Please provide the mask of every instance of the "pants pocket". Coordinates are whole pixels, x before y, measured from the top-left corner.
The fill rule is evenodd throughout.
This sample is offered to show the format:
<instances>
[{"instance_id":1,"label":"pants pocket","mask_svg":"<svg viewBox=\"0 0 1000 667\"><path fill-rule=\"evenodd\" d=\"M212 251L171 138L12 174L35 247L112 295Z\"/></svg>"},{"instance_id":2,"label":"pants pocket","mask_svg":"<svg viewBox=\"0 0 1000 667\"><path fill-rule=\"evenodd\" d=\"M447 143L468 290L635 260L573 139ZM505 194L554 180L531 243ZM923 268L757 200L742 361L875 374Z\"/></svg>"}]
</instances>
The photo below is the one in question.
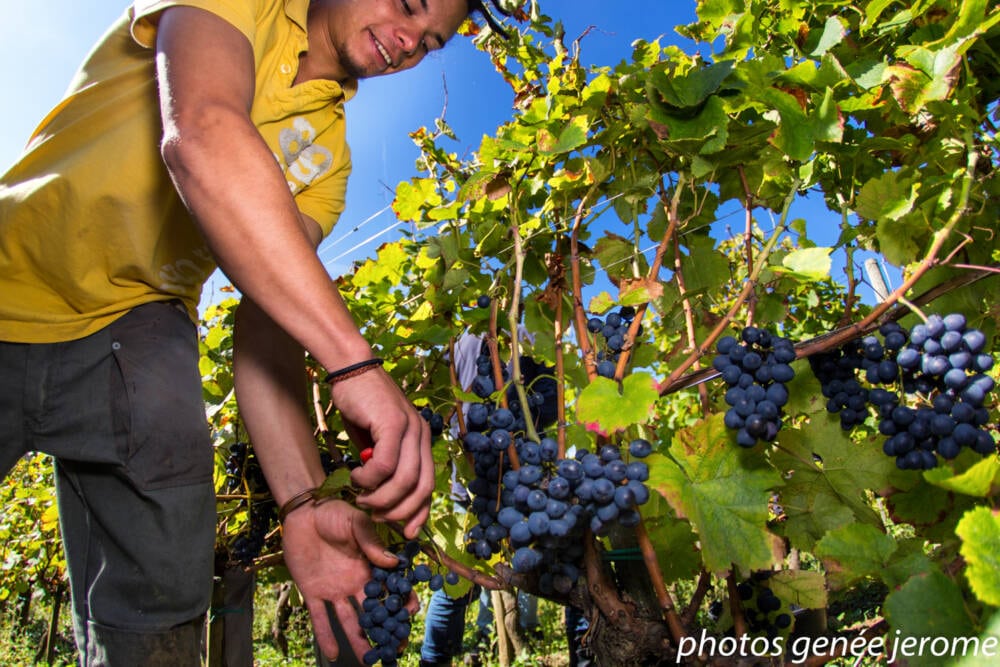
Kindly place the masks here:
<instances>
[{"instance_id":1,"label":"pants pocket","mask_svg":"<svg viewBox=\"0 0 1000 667\"><path fill-rule=\"evenodd\" d=\"M111 325L111 346L118 377L112 377L112 400L115 410L116 431L126 430L124 467L127 476L139 487L150 489L210 481L212 477L212 447L202 397L201 381L198 369L199 352L195 328L187 316L168 303L152 303L138 307Z\"/></svg>"}]
</instances>

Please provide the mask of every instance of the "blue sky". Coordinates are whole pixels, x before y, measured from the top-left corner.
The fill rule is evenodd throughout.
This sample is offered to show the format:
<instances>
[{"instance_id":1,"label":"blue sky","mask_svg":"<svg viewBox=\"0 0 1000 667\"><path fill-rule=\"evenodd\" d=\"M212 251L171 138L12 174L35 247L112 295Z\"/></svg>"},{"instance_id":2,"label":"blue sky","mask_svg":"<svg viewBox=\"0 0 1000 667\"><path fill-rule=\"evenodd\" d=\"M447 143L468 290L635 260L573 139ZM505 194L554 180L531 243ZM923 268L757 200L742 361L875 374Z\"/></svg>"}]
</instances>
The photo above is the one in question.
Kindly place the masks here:
<instances>
[{"instance_id":1,"label":"blue sky","mask_svg":"<svg viewBox=\"0 0 1000 667\"><path fill-rule=\"evenodd\" d=\"M511 94L484 54L477 52L465 38L456 37L444 50L434 54L410 72L362 82L357 97L348 104L349 133L354 161L345 214L320 253L331 274L347 271L353 259L372 255L379 244L394 237L395 219L387 208L397 183L414 175L417 152L407 133L423 125L431 126L447 104L446 117L461 141L450 148L461 154L477 147L483 134L490 134L510 116ZM0 25L0 86L6 101L0 108L0 169L5 171L16 159L35 126L60 99L78 65L101 34L128 6L124 0L49 0L45 2L9 2ZM694 2L578 0L542 0L543 11L564 23L569 40L595 26L583 41L582 54L587 62L600 65L616 63L631 56L630 44L638 38L676 37L674 26L694 20Z\"/></svg>"},{"instance_id":2,"label":"blue sky","mask_svg":"<svg viewBox=\"0 0 1000 667\"><path fill-rule=\"evenodd\" d=\"M510 116L512 94L484 54L477 52L466 38L456 37L444 50L434 53L412 71L362 82L357 97L348 104L348 128L354 162L345 214L319 252L330 273L336 275L349 270L352 260L373 255L379 245L398 236L398 224L388 207L396 184L414 175L417 152L407 133L423 125L431 126L444 109L460 141L447 147L461 155L477 147L483 134L490 134ZM122 0L51 0L41 3L8 3L0 27L0 86L6 102L0 106L0 169L6 170L15 159L35 126L61 97L76 68L96 40L128 5ZM541 0L543 12L564 23L568 42L594 27L582 41L582 58L590 65L612 65L630 57L633 40L664 38L664 42L682 43L673 28L694 20L694 1L647 0L615 2L604 0ZM210 282L208 292L227 283L218 273Z\"/></svg>"}]
</instances>

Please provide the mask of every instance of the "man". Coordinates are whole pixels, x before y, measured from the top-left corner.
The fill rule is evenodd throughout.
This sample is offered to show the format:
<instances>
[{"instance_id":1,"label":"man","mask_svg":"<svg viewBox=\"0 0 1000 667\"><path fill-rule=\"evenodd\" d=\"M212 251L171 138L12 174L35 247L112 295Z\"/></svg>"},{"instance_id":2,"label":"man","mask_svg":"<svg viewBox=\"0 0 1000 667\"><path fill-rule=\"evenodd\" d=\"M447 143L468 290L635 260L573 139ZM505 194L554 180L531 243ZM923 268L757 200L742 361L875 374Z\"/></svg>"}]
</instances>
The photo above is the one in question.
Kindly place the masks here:
<instances>
[{"instance_id":1,"label":"man","mask_svg":"<svg viewBox=\"0 0 1000 667\"><path fill-rule=\"evenodd\" d=\"M433 470L427 425L374 358L314 250L342 211L350 156L344 142L343 104L354 92L356 79L405 70L447 41L472 10L489 13L475 0L137 0L88 56L62 103L40 124L21 159L0 180L0 364L0 469L5 475L25 451L38 450L54 455L61 522L73 597L74 627L83 665L198 665L200 624L210 597L215 518L211 450L201 400L195 320L201 285L217 264L243 293L235 334L235 384L243 416L277 504L286 508L282 533L286 562L307 603L319 645L327 656L367 649L347 597L360 595L372 564L392 566L365 513L342 502L300 503L324 478L304 404L304 349L330 371L358 368L331 385L332 397L355 443L373 447L374 457L353 473L359 505L376 519L400 522L412 538L428 516ZM331 600L352 646L336 646L324 603Z\"/></svg>"}]
</instances>

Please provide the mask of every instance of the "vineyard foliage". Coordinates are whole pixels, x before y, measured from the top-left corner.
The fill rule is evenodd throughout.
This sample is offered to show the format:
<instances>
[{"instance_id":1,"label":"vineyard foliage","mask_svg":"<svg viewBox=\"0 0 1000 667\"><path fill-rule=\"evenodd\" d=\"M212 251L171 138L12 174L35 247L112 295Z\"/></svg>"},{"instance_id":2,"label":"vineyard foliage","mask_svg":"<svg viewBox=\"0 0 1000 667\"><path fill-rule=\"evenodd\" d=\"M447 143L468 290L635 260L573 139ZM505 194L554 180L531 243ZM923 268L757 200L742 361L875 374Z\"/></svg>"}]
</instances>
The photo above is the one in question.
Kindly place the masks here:
<instances>
[{"instance_id":1,"label":"vineyard foliage","mask_svg":"<svg viewBox=\"0 0 1000 667\"><path fill-rule=\"evenodd\" d=\"M885 454L875 412L854 429L842 429L805 357L838 348L892 320L910 328L934 313L962 313L996 350L1000 262L997 103L1000 91L1000 8L986 0L828 0L700 0L695 24L673 27L693 48L639 40L630 59L608 66L583 66L588 35L569 40L542 1L525 4L507 42L488 34L472 35L513 91L512 118L464 156L446 118L411 134L420 151L416 176L398 186L393 211L418 230L358 265L339 285L364 333L414 403L446 417L479 398L457 382L450 350L463 331L486 335L499 365L528 356L556 370L561 415L547 432L565 453L644 438L654 444L641 526L590 539L585 578L569 598L585 607L596 629L611 628L635 646L636 660L700 630L748 632L745 619L728 594L755 572L774 571L770 587L786 607L824 610L852 589L878 582L888 591L870 631L911 636L975 636L986 631L1000 600L1000 517L993 511L1000 482L1000 459L968 450L928 471L902 470ZM725 423L725 386L710 371L717 341L751 324L794 341L798 354L781 430L774 441L741 448ZM229 556L254 503L266 501L266 490L231 484L224 467L232 444L245 440L232 392L231 337L234 298L210 307L203 324L202 374L218 452L220 554ZM474 475L457 428L437 438L438 499L427 535L456 567L537 591L537 582L510 572L510 552L479 560L464 548L474 518L449 506L453 470L468 485ZM609 351L586 323L623 307L637 312L612 378L596 370ZM318 381L308 396L321 446L337 456L355 456ZM862 260L879 257L896 283L881 302L873 300ZM57 561L3 569L7 597L26 579L44 578ZM256 564L262 573L284 576L270 565L278 543L271 534ZM663 623L666 642L653 646L634 629ZM988 398L987 432L998 440L996 398ZM644 560L613 562L599 555L640 551ZM42 505L18 520L46 527ZM621 599L629 605L630 625L615 620ZM703 613L713 599L725 603L722 617ZM500 404L515 394L500 389L488 399ZM523 325L531 340L509 335ZM521 384L515 363L509 386Z\"/></svg>"}]
</instances>

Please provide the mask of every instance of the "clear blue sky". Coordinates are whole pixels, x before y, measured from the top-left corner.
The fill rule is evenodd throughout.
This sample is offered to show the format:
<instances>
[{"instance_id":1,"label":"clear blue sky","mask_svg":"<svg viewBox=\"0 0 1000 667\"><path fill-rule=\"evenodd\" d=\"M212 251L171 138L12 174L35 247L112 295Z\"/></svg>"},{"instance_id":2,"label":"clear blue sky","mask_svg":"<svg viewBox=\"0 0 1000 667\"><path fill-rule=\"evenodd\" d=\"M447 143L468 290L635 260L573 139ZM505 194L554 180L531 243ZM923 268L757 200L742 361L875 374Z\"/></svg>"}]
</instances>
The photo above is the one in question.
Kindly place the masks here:
<instances>
[{"instance_id":1,"label":"clear blue sky","mask_svg":"<svg viewBox=\"0 0 1000 667\"><path fill-rule=\"evenodd\" d=\"M477 52L465 38L457 37L443 50L432 55L412 71L362 82L357 97L348 104L348 128L354 161L345 214L320 250L321 258L334 276L349 269L351 260L372 255L379 244L398 236L397 223L388 207L396 184L415 175L416 149L407 135L412 129L433 123L447 105L446 117L461 141L448 147L461 155L477 147L483 134L490 134L511 115L511 94L484 54ZM0 107L0 170L6 170L15 159L35 126L61 97L77 66L100 35L127 8L126 0L49 0L45 2L8 2L0 26L0 89L5 102ZM630 56L632 42L638 38L681 43L673 28L694 20L694 0L647 0L612 2L605 0L540 0L543 12L564 23L569 41L594 27L582 42L582 58L591 65L613 65ZM225 279L217 276L210 283L207 291L225 285Z\"/></svg>"}]
</instances>

